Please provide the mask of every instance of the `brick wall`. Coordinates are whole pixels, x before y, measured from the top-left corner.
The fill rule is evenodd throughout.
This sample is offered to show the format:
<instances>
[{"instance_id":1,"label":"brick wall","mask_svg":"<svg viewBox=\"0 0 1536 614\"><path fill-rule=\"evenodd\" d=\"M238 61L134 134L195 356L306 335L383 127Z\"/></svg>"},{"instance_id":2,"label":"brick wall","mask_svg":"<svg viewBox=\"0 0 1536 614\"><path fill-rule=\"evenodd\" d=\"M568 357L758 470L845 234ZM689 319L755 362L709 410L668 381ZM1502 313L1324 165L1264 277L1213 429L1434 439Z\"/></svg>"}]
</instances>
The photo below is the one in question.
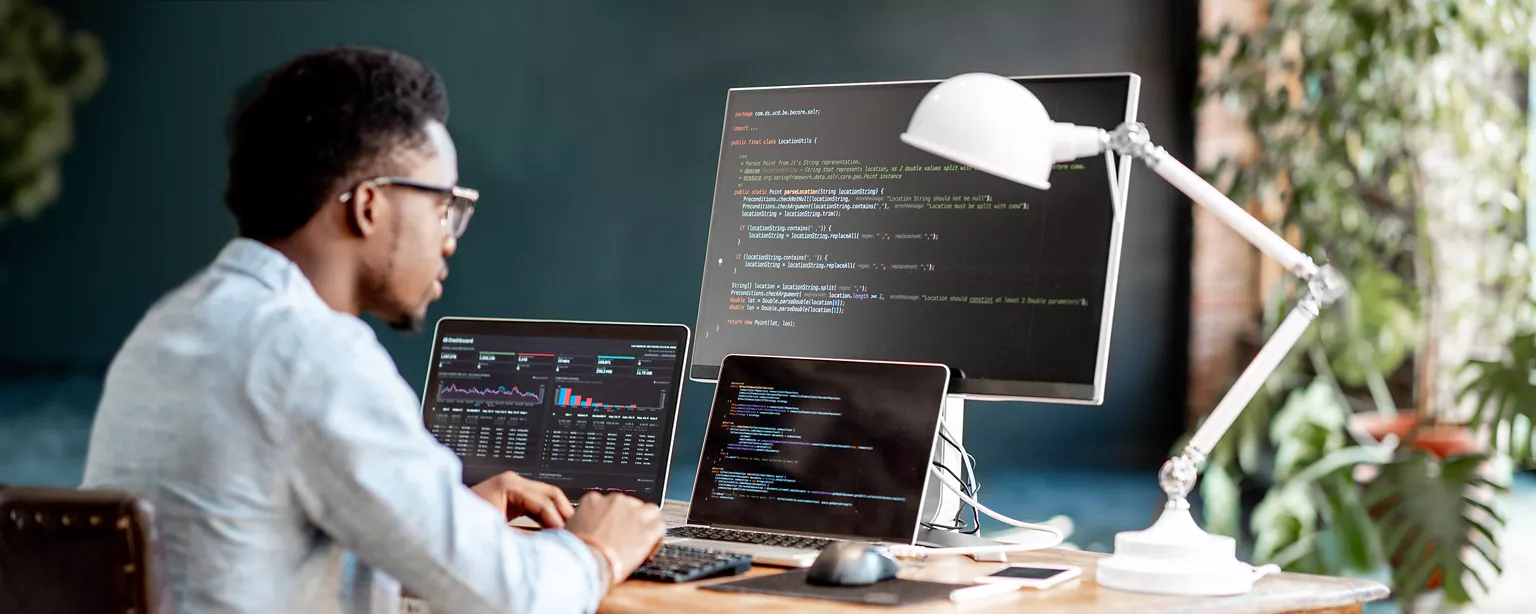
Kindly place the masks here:
<instances>
[{"instance_id":1,"label":"brick wall","mask_svg":"<svg viewBox=\"0 0 1536 614\"><path fill-rule=\"evenodd\" d=\"M1262 278L1270 277L1256 249L1200 206L1193 207L1193 235L1189 350L1190 354L1188 410L1191 423L1214 406L1251 355L1258 340ZM1223 156L1249 157L1256 151L1256 141L1240 111L1224 108L1218 101L1205 101L1196 111L1195 148L1197 170L1209 171ZM1265 24L1266 2L1262 0L1200 0L1200 34L1204 39L1217 35L1225 25L1237 31L1250 31ZM1199 78L1203 84L1223 71L1236 41L1227 40L1220 55L1201 59ZM1218 179L1217 186L1226 189L1228 182ZM1250 212L1257 212L1257 206L1249 203Z\"/></svg>"}]
</instances>

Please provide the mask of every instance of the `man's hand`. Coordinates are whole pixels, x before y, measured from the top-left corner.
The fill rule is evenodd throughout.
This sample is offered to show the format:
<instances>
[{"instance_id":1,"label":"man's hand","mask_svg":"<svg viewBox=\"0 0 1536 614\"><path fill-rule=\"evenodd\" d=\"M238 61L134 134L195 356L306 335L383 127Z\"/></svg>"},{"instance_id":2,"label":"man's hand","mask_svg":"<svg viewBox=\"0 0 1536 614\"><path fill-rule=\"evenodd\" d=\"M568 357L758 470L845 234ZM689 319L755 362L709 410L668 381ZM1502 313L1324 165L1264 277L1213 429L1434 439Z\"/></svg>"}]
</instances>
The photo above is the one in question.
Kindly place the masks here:
<instances>
[{"instance_id":1,"label":"man's hand","mask_svg":"<svg viewBox=\"0 0 1536 614\"><path fill-rule=\"evenodd\" d=\"M524 478L510 471L502 473L471 488L473 492L504 512L508 520L527 515L546 528L564 528L566 520L572 517L574 509L562 490L552 485Z\"/></svg>"},{"instance_id":2,"label":"man's hand","mask_svg":"<svg viewBox=\"0 0 1536 614\"><path fill-rule=\"evenodd\" d=\"M622 574L613 580L614 585L623 580L655 552L665 534L665 527L658 508L625 494L589 492L581 498L579 511L570 520L566 527L572 533L604 545L613 550L619 559Z\"/></svg>"}]
</instances>

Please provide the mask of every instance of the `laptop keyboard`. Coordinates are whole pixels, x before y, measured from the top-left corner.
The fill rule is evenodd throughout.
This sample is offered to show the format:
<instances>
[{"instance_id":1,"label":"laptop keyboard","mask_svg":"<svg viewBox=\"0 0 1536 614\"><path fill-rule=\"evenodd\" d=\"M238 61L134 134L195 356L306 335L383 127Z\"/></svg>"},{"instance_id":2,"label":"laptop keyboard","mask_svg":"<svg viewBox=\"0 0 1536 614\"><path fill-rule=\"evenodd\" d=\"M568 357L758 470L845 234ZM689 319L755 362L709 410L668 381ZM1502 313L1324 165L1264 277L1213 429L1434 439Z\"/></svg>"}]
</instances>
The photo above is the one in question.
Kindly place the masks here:
<instances>
[{"instance_id":1,"label":"laptop keyboard","mask_svg":"<svg viewBox=\"0 0 1536 614\"><path fill-rule=\"evenodd\" d=\"M707 578L736 575L746 572L752 566L753 556L708 549L686 547L668 543L631 574L630 578L660 582L685 582Z\"/></svg>"},{"instance_id":2,"label":"laptop keyboard","mask_svg":"<svg viewBox=\"0 0 1536 614\"><path fill-rule=\"evenodd\" d=\"M700 539L759 545L773 546L797 549L820 550L831 544L832 540L776 534L698 527L683 526L668 529L667 536L674 537Z\"/></svg>"}]
</instances>

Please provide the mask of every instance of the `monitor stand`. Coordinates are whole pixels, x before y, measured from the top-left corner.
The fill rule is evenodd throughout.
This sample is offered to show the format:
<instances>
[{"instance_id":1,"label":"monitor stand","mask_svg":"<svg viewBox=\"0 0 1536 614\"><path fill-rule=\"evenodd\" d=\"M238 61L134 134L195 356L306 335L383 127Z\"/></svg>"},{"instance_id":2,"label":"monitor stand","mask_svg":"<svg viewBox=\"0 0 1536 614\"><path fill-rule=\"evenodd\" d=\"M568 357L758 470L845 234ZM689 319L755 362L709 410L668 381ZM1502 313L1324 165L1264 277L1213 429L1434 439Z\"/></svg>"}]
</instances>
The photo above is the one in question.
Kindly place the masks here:
<instances>
[{"instance_id":1,"label":"monitor stand","mask_svg":"<svg viewBox=\"0 0 1536 614\"><path fill-rule=\"evenodd\" d=\"M962 509L962 502L959 497L936 478L930 477L926 488L922 516L923 522L945 525L952 523ZM979 530L976 534L966 534L956 530L920 527L915 545L942 548L997 546L999 542L981 537ZM952 396L945 399L941 419L949 434L958 441L963 443L963 432L965 399ZM931 457L959 474L964 463L963 456L953 447L938 438ZM1001 553L969 554L976 561L1005 562L1007 557Z\"/></svg>"},{"instance_id":2,"label":"monitor stand","mask_svg":"<svg viewBox=\"0 0 1536 614\"><path fill-rule=\"evenodd\" d=\"M945 525L950 524L962 508L962 501L954 492L944 486L939 479L930 475L927 481L922 516L923 522ZM965 399L957 396L947 396L942 409L941 420L950 435L958 441L963 443ZM931 458L960 474L964 463L962 455L938 436Z\"/></svg>"}]
</instances>

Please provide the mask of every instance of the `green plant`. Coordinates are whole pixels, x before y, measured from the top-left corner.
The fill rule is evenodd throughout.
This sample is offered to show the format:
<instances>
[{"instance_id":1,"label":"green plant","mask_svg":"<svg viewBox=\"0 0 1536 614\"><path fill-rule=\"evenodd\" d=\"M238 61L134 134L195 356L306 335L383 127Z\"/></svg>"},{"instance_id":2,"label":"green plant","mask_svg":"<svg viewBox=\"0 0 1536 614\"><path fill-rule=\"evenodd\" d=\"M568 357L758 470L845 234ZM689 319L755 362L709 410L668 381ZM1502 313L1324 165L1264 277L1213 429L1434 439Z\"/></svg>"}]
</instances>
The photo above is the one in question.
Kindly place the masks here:
<instances>
[{"instance_id":1,"label":"green plant","mask_svg":"<svg viewBox=\"0 0 1536 614\"><path fill-rule=\"evenodd\" d=\"M1305 251L1339 269L1351 284L1351 295L1324 312L1212 455L1200 487L1208 528L1246 539L1256 562L1275 562L1290 570L1332 574L1371 573L1390 566L1395 596L1409 603L1424 591L1442 587L1453 603L1470 599L1462 579L1490 580L1469 571L1477 558L1496 564L1498 515L1458 493L1490 487L1476 470L1487 458L1479 453L1438 459L1414 450L1413 440L1378 442L1351 426L1351 416L1368 411L1391 417L1401 405L1429 409L1436 405L1433 339L1451 328L1443 289L1468 269L1486 276L1475 281L1507 296L1523 296L1532 274L1523 252L1524 114L1512 92L1532 54L1532 3L1507 1L1353 0L1271 0L1262 25L1247 32L1224 30L1205 43L1205 56L1225 67L1201 91L1202 101L1243 113L1258 144L1251 157L1223 159L1208 175L1238 200L1258 203L1264 211L1284 211L1272 221L1281 231L1294 231ZM1536 346L1504 363L1473 363L1478 376L1468 393L1482 396L1481 420L1524 425L1527 446L1536 405L1525 360L1536 357ZM1465 264L1433 248L1445 240L1448 211L1478 217L1477 239L1511 254ZM1262 316L1266 333L1273 329L1300 288L1293 283L1274 288ZM1262 493L1246 527L1241 522L1244 490ZM1484 301L1495 309L1510 310L1510 301Z\"/></svg>"},{"instance_id":2,"label":"green plant","mask_svg":"<svg viewBox=\"0 0 1536 614\"><path fill-rule=\"evenodd\" d=\"M1472 419L1473 424L1484 426L1491 441L1502 433L1507 434L1510 448L1516 460L1529 461L1533 459L1533 432L1536 428L1536 331L1528 331L1515 336L1509 344L1506 355L1495 360L1476 359L1469 362L1466 368L1476 376L1462 391L1462 395L1476 397L1477 409Z\"/></svg>"},{"instance_id":3,"label":"green plant","mask_svg":"<svg viewBox=\"0 0 1536 614\"><path fill-rule=\"evenodd\" d=\"M27 0L0 0L0 229L13 219L32 217L59 197L61 180L59 160L72 144L72 107L94 94L103 78L106 66L98 39L85 32L68 32L56 14Z\"/></svg>"},{"instance_id":4,"label":"green plant","mask_svg":"<svg viewBox=\"0 0 1536 614\"><path fill-rule=\"evenodd\" d=\"M1500 572L1494 527L1504 522L1486 499L1486 494L1503 488L1479 473L1486 457L1479 454L1460 456L1442 461L1422 452L1415 452L1402 459L1382 465L1382 474L1367 487L1364 502L1372 509L1392 563L1394 585L1401 587L1428 587L1443 586L1451 602L1464 603L1470 599L1464 580L1470 577L1484 591L1488 590L1487 578L1464 564L1465 553L1474 552L1488 562L1496 572Z\"/></svg>"}]
</instances>

